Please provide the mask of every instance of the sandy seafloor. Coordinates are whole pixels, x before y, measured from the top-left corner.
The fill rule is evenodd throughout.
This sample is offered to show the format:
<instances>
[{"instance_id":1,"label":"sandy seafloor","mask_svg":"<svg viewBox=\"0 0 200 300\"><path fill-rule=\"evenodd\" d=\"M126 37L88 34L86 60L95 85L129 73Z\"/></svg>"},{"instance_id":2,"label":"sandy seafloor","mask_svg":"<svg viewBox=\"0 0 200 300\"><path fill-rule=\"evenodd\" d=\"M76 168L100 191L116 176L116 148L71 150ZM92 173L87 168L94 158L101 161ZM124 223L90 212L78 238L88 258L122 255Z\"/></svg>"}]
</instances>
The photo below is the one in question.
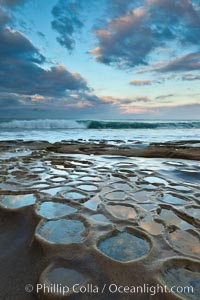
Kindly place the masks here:
<instances>
[{"instance_id":1,"label":"sandy seafloor","mask_svg":"<svg viewBox=\"0 0 200 300\"><path fill-rule=\"evenodd\" d=\"M126 145L118 143L112 144L96 141L87 142L83 141L54 143L43 142L5 141L0 142L0 259L0 299L12 300L47 299L63 299L59 294L43 292L36 293L36 283L48 285L59 284L67 285L71 289L64 299L139 299L144 300L149 299L164 300L179 299L200 300L200 294L200 141L187 141L145 145L139 143ZM114 283L118 286L140 286L145 284L151 286L166 285L168 293L150 293L112 293L108 291L110 285ZM194 293L173 294L168 292L172 286L193 286ZM90 291L86 293L72 293L73 284L90 287ZM34 290L30 293L25 291L26 284L31 284ZM98 293L91 292L91 286L100 288ZM105 291L101 291L105 284Z\"/></svg>"}]
</instances>

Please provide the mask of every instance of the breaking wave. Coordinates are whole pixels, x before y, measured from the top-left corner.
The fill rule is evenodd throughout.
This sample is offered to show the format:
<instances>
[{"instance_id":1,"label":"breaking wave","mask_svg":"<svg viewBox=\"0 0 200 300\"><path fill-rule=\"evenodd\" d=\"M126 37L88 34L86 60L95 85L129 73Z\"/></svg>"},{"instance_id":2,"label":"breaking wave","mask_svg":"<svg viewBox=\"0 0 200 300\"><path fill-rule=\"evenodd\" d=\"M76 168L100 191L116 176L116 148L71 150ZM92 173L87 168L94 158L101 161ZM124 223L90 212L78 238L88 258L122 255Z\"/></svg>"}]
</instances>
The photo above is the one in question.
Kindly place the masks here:
<instances>
[{"instance_id":1,"label":"breaking wave","mask_svg":"<svg viewBox=\"0 0 200 300\"><path fill-rule=\"evenodd\" d=\"M4 122L0 123L0 128L7 129L34 129L38 130L37 129L43 130L41 129L68 129L81 128L85 128L84 124L82 124L75 120L57 120L45 119L43 120L13 120L8 122Z\"/></svg>"},{"instance_id":2,"label":"breaking wave","mask_svg":"<svg viewBox=\"0 0 200 300\"><path fill-rule=\"evenodd\" d=\"M43 120L15 120L4 122L0 122L0 128L3 129L36 129L34 130L41 129L39 130L46 129L105 129L179 129L200 128L200 121L122 121L124 120L118 121L108 121L86 120L57 120L45 119Z\"/></svg>"}]
</instances>

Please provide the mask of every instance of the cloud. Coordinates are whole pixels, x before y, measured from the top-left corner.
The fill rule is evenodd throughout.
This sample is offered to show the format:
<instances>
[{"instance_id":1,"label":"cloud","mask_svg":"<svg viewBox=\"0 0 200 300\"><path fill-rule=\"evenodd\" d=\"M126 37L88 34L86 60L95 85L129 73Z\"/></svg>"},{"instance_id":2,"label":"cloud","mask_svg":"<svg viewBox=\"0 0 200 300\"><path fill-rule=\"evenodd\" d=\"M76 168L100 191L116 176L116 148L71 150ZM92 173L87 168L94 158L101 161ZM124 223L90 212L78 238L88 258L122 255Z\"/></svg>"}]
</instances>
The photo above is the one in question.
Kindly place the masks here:
<instances>
[{"instance_id":1,"label":"cloud","mask_svg":"<svg viewBox=\"0 0 200 300\"><path fill-rule=\"evenodd\" d=\"M183 72L193 70L199 70L200 68L200 52L193 52L195 53L190 53L186 55L178 57L174 59L170 60L166 62L162 62L159 64L161 65L154 69L160 72L178 72L182 71Z\"/></svg>"},{"instance_id":2,"label":"cloud","mask_svg":"<svg viewBox=\"0 0 200 300\"><path fill-rule=\"evenodd\" d=\"M0 93L0 108L1 106L0 115L1 117L14 118L48 118L65 118L76 118L76 119L85 117L88 118L94 118L95 116L104 118L108 118L113 115L120 116L120 108L116 105L109 103L104 102L103 99L89 92L83 91L74 91L72 92L68 91L66 95L62 97L58 97L37 95L22 95L7 93Z\"/></svg>"},{"instance_id":3,"label":"cloud","mask_svg":"<svg viewBox=\"0 0 200 300\"><path fill-rule=\"evenodd\" d=\"M57 41L63 46L69 50L73 50L75 46L76 42L76 33L82 29L86 25L87 21L86 20L90 19L90 29L96 27L98 23L104 24L108 18L116 17L126 13L131 9L142 4L144 0L136 0L132 1L128 0L105 0L101 1L85 0L58 0L54 6L52 10L53 20L51 24L53 29L58 33Z\"/></svg>"},{"instance_id":4,"label":"cloud","mask_svg":"<svg viewBox=\"0 0 200 300\"><path fill-rule=\"evenodd\" d=\"M139 102L143 103L147 103L151 102L151 99L149 97L145 96L137 96L129 98L118 98L110 96L105 96L101 97L101 100L106 103L110 103L118 105L120 107L122 105L130 105L134 103L139 103Z\"/></svg>"},{"instance_id":5,"label":"cloud","mask_svg":"<svg viewBox=\"0 0 200 300\"><path fill-rule=\"evenodd\" d=\"M118 114L118 106L114 106L110 103L105 103L104 100L92 93L85 79L79 73L71 72L65 67L61 65L51 65L48 69L43 66L47 63L45 56L41 54L40 50L34 46L32 42L23 34L19 31L15 30L8 26L8 22L11 20L11 16L1 7L0 14L0 39L1 43L0 52L0 98L1 116L12 117L44 117L48 114L48 116L55 117L59 115L63 117L78 117L78 115L96 114L100 115L102 110L102 116L108 115L111 111Z\"/></svg>"},{"instance_id":6,"label":"cloud","mask_svg":"<svg viewBox=\"0 0 200 300\"><path fill-rule=\"evenodd\" d=\"M121 107L122 115L132 115L138 118L145 119L162 119L169 120L169 115L171 120L175 119L176 120L178 119L183 120L183 116L187 116L187 120L194 119L198 119L200 112L200 103L190 103L192 104L180 105L169 104L163 107L158 105L153 107L148 106L142 107L144 106L132 106L124 105Z\"/></svg>"},{"instance_id":7,"label":"cloud","mask_svg":"<svg viewBox=\"0 0 200 300\"><path fill-rule=\"evenodd\" d=\"M161 100L162 101L175 96L174 94L168 94L166 95L161 95L156 97L155 99L157 100ZM167 102L168 102L168 101L167 100Z\"/></svg>"},{"instance_id":8,"label":"cloud","mask_svg":"<svg viewBox=\"0 0 200 300\"><path fill-rule=\"evenodd\" d=\"M124 14L107 21L106 25L94 31L98 42L97 47L88 52L95 57L96 61L109 65L114 65L118 67L132 68L138 65L147 64L150 56L156 48L165 46L167 42L172 41L184 45L192 45L199 46L200 9L198 4L188 0L177 1L171 0L147 0L139 7L135 7Z\"/></svg>"},{"instance_id":9,"label":"cloud","mask_svg":"<svg viewBox=\"0 0 200 300\"><path fill-rule=\"evenodd\" d=\"M94 55L96 60L105 64L112 65L116 65L119 67L133 67L140 64L146 64L146 56L153 48L155 46L153 40L153 32L151 28L144 25L146 18L146 13L144 8L138 8L128 12L125 16L120 17L113 19L109 21L106 28L96 29L95 34L99 42L99 46L88 53ZM145 43L142 42L142 39L145 40Z\"/></svg>"},{"instance_id":10,"label":"cloud","mask_svg":"<svg viewBox=\"0 0 200 300\"><path fill-rule=\"evenodd\" d=\"M79 101L75 103L70 103L65 105L67 106L64 107L71 108L80 109L84 108L91 107L93 106L91 102L87 101Z\"/></svg>"},{"instance_id":11,"label":"cloud","mask_svg":"<svg viewBox=\"0 0 200 300\"><path fill-rule=\"evenodd\" d=\"M138 115L143 114L144 117L145 113L147 115L151 113L154 113L154 109L152 108L144 107L134 106L122 105L121 108L121 113L127 115L125 114L130 115Z\"/></svg>"},{"instance_id":12,"label":"cloud","mask_svg":"<svg viewBox=\"0 0 200 300\"><path fill-rule=\"evenodd\" d=\"M137 86L141 86L150 85L154 82L151 80L133 80L129 82L130 85Z\"/></svg>"},{"instance_id":13,"label":"cloud","mask_svg":"<svg viewBox=\"0 0 200 300\"><path fill-rule=\"evenodd\" d=\"M67 90L80 90L78 89L88 90L87 83L80 74L71 72L62 66L53 66L48 69L44 69L41 65L45 62L45 58L35 46L20 32L4 26L3 28L0 28L0 38L1 42L0 53L0 92L8 92L21 94L34 95L34 94L60 96L64 95Z\"/></svg>"},{"instance_id":14,"label":"cloud","mask_svg":"<svg viewBox=\"0 0 200 300\"><path fill-rule=\"evenodd\" d=\"M13 62L18 62L23 60L23 59L27 61L37 63L41 63L45 61L45 60L44 56L40 54L39 50L35 47L33 45L23 34L18 31L12 29L8 27L4 26L3 28L0 28L0 41L1 39L0 55L2 63L4 62L2 61L9 63L8 59L9 60L13 60Z\"/></svg>"},{"instance_id":15,"label":"cloud","mask_svg":"<svg viewBox=\"0 0 200 300\"><path fill-rule=\"evenodd\" d=\"M58 0L52 11L53 19L51 24L57 35L58 42L70 51L74 49L79 32L84 29L87 33L92 29L96 39L96 45L89 52L95 60L108 65L112 65L122 68L132 68L136 66L147 67L150 63L151 71L159 72L159 80L173 75L177 79L178 73L182 80L197 80L199 75L189 75L191 71L198 71L200 59L198 39L200 24L199 18L200 12L199 1L179 0L138 0L133 1L127 0L105 0L98 2L91 0ZM27 1L17 0L13 1L0 0L3 5L0 9L0 104L5 113L7 108L12 109L16 108L20 111L42 111L54 114L58 112L64 116L67 111L69 117L76 116L80 113L91 114L104 117L120 116L120 112L130 114L156 115L158 111L164 115L167 110L161 109L161 105L170 107L169 100L173 95L169 93L152 98L144 95L120 98L96 96L89 87L87 81L78 73L73 72L61 65L50 63L36 46L23 33L8 26L14 26L11 18L12 8ZM133 80L128 84L135 86L143 86L158 82L156 78L152 80L143 79ZM87 41L83 48L85 52L85 46L94 42L89 36ZM151 64L151 59L163 60L156 64ZM44 39L43 33L37 31L38 35ZM178 51L169 51L171 47ZM185 54L186 49L192 53ZM176 113L180 109L175 107ZM101 11L96 9L97 4ZM17 10L15 17L19 16ZM182 72L188 73L182 76ZM195 106L191 106L191 111ZM165 74L169 72L174 74Z\"/></svg>"},{"instance_id":16,"label":"cloud","mask_svg":"<svg viewBox=\"0 0 200 300\"><path fill-rule=\"evenodd\" d=\"M71 1L59 0L57 4L53 7L52 12L52 14L54 18L52 22L51 21L52 28L58 32L59 36L57 37L57 41L63 46L67 48L68 50L72 50L74 48L75 44L74 33L75 35L76 31L83 27L83 24L80 18L81 4L77 1Z\"/></svg>"},{"instance_id":17,"label":"cloud","mask_svg":"<svg viewBox=\"0 0 200 300\"><path fill-rule=\"evenodd\" d=\"M132 1L128 0L107 0L107 7L108 11L107 12L109 16L115 16L113 17L119 16L123 14L125 14L130 10L134 8L138 7L142 5L144 1L142 0L136 0Z\"/></svg>"},{"instance_id":18,"label":"cloud","mask_svg":"<svg viewBox=\"0 0 200 300\"><path fill-rule=\"evenodd\" d=\"M15 111L22 116L27 112L31 115L33 112L33 117L41 111L46 113L51 112L58 111L62 114L62 108L66 113L66 110L72 111L73 109L80 110L101 105L101 99L92 94L88 86L86 81L79 73L71 72L65 67L61 65L52 65L47 68L43 66L47 62L45 56L41 54L40 50L34 46L32 42L22 33L9 27L8 23L11 19L11 15L2 8L0 8L0 39L1 43L0 50L0 107L4 114L8 116L10 112L15 118Z\"/></svg>"},{"instance_id":19,"label":"cloud","mask_svg":"<svg viewBox=\"0 0 200 300\"><path fill-rule=\"evenodd\" d=\"M53 7L52 12L53 18L52 27L58 34L57 39L60 44L70 51L74 50L76 43L77 35L85 26L87 34L92 29L96 39L96 47L92 48L88 52L96 61L108 65L116 66L120 68L132 68L140 65L147 66L152 58L152 54L161 49L168 49L168 55L174 51L168 48L168 43L170 43L174 49L188 46L199 47L200 5L199 1L191 0L137 0L133 1L127 0L105 0L101 2L81 0L58 0L57 4ZM166 52L158 55L166 55Z\"/></svg>"},{"instance_id":20,"label":"cloud","mask_svg":"<svg viewBox=\"0 0 200 300\"><path fill-rule=\"evenodd\" d=\"M193 73L189 73L184 75L180 78L184 81L191 81L200 80L200 75L192 74Z\"/></svg>"},{"instance_id":21,"label":"cloud","mask_svg":"<svg viewBox=\"0 0 200 300\"><path fill-rule=\"evenodd\" d=\"M137 97L132 101L135 102L140 102L147 103L151 102L151 99L149 97L145 96L139 96L141 97Z\"/></svg>"}]
</instances>

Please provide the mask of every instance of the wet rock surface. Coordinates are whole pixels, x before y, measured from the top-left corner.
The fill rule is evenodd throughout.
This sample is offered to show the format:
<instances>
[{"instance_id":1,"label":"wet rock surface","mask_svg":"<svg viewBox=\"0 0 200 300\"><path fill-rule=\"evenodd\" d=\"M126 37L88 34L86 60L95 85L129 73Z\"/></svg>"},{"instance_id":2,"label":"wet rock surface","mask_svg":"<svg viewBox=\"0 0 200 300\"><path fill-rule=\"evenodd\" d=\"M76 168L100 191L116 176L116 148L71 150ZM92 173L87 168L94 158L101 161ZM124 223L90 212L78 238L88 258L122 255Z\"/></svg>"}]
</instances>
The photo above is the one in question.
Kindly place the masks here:
<instances>
[{"instance_id":1,"label":"wet rock surface","mask_svg":"<svg viewBox=\"0 0 200 300\"><path fill-rule=\"evenodd\" d=\"M8 241L12 240L17 250L10 254L16 258L20 253L18 240L22 240L25 233L22 229L17 230L20 220L26 219L26 230L31 232L26 237L25 246L22 251L30 254L30 259L38 254L42 270L32 263L33 272L34 276L29 278L29 282L35 286L37 282L54 283L66 283L71 287L76 281L81 285L89 282L100 286L114 282L121 285L133 285L165 283L169 289L171 283L180 285L193 284L196 290L200 279L200 269L194 267L194 260L200 264L200 200L199 183L200 165L198 161L174 158L154 158L131 157L132 148L126 157L121 150L112 147L93 145L91 153L85 154L90 146L85 145L84 155L80 153L85 143L80 143L78 148L69 144L28 143L23 144L23 151L19 151L20 155L11 155L21 146L22 142L8 143L1 148L0 203L1 221L5 246L1 246L0 259L4 261L4 253L8 252ZM105 291L105 295L83 294L75 294L71 288L65 295L66 299L132 299L133 295L116 294L111 295ZM17 290L20 296L15 299L36 299L40 295L32 294L28 294L23 290ZM175 292L173 295L155 295L155 299L179 299ZM41 291L40 299L56 299L61 296L54 293L50 296ZM181 294L182 299L200 299L199 290L195 295ZM150 299L148 294L144 295L134 295L135 299ZM12 273L11 269L4 269L4 276L10 277ZM189 151L185 144L180 144L179 151ZM16 234L12 234L10 230L13 226L12 222L16 223ZM173 147L171 143L162 147ZM23 278L23 274L13 274ZM170 265L172 258L176 263ZM98 155L93 155L95 149ZM37 246L40 250L34 251ZM70 148L72 153L67 153Z\"/></svg>"}]
</instances>

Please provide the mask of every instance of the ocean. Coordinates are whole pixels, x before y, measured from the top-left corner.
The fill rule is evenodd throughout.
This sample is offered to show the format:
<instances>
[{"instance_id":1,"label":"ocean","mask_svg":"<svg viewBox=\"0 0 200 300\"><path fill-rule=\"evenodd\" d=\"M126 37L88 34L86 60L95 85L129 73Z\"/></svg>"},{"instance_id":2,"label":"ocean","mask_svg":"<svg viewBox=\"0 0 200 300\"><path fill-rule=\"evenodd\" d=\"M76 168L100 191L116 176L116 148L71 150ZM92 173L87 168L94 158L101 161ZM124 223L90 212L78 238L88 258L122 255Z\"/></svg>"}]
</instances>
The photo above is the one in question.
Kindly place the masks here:
<instances>
[{"instance_id":1,"label":"ocean","mask_svg":"<svg viewBox=\"0 0 200 300\"><path fill-rule=\"evenodd\" d=\"M158 121L136 120L59 120L45 119L41 120L0 120L0 141L9 140L22 140L26 141L31 140L40 140L52 142L58 142L64 140L77 140L81 139L86 140L92 139L93 140L98 140L117 141L122 140L125 142L134 141L138 141L146 143L185 140L200 140L200 121L196 120L188 121L180 121L182 120L174 121Z\"/></svg>"}]
</instances>

